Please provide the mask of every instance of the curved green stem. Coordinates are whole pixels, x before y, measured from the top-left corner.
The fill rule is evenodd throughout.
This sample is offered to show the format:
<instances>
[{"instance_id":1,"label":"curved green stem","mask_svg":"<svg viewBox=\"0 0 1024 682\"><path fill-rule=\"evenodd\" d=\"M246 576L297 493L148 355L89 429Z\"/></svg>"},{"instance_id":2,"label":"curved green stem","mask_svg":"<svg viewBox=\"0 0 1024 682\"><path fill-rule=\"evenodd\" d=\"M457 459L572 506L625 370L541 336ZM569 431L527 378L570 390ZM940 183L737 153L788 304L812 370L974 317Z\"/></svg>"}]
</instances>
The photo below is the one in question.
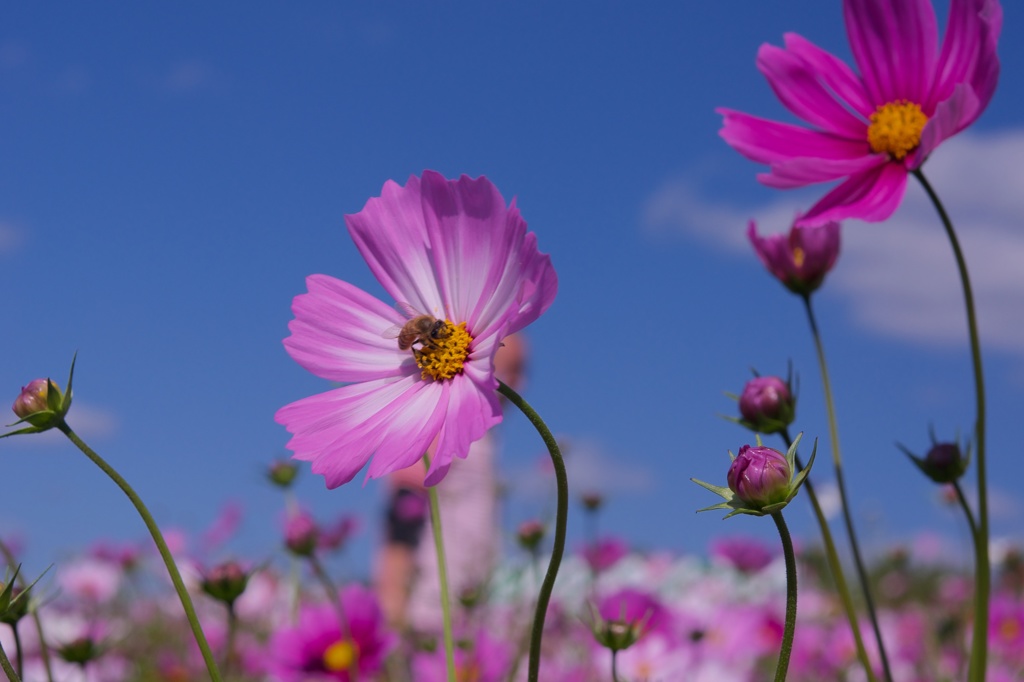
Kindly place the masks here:
<instances>
[{"instance_id":1,"label":"curved green stem","mask_svg":"<svg viewBox=\"0 0 1024 682\"><path fill-rule=\"evenodd\" d=\"M549 451L555 472L557 493L555 529L551 558L538 597L531 636L528 676L529 682L537 682L539 678L540 654L545 619L551 595L565 548L568 513L568 482L564 461L556 440L536 411L511 388L499 381L499 392L519 409L537 430Z\"/></svg>"},{"instance_id":2,"label":"curved green stem","mask_svg":"<svg viewBox=\"0 0 1024 682\"><path fill-rule=\"evenodd\" d=\"M11 625L15 647L15 660L16 670L19 675L24 675L24 655L23 648L19 632L18 633L17 622Z\"/></svg>"},{"instance_id":3,"label":"curved green stem","mask_svg":"<svg viewBox=\"0 0 1024 682\"><path fill-rule=\"evenodd\" d=\"M975 385L977 415L975 433L977 460L978 521L974 538L975 560L975 603L972 645L968 679L972 682L984 682L986 678L989 607L991 571L988 551L989 535L989 520L987 496L986 431L986 403L979 333L972 289L965 259L951 221L942 203L921 170L917 169L913 173L923 187L936 209L947 235L954 254L963 290Z\"/></svg>"},{"instance_id":4,"label":"curved green stem","mask_svg":"<svg viewBox=\"0 0 1024 682\"><path fill-rule=\"evenodd\" d=\"M37 608L30 608L30 613L34 623L38 638L39 653L43 663L48 682L54 682L51 665L49 648L44 638L41 619L39 616ZM5 561L12 569L16 567L18 563L16 558L7 544L0 540L0 552L3 556ZM22 589L27 589L28 583L20 572L17 576L18 585Z\"/></svg>"},{"instance_id":5,"label":"curved green stem","mask_svg":"<svg viewBox=\"0 0 1024 682\"><path fill-rule=\"evenodd\" d=\"M802 297L804 302L818 357L826 404L836 481L840 497L842 514L847 532L858 577L862 589L869 618L873 628L885 679L892 682L893 678L879 623L866 569L861 554L853 522L844 479L835 408L826 359L810 296L809 294Z\"/></svg>"},{"instance_id":6,"label":"curved green stem","mask_svg":"<svg viewBox=\"0 0 1024 682\"><path fill-rule=\"evenodd\" d=\"M617 674L617 658L618 650L614 648L611 653L611 672L612 682L619 682L619 678Z\"/></svg>"},{"instance_id":7,"label":"curved green stem","mask_svg":"<svg viewBox=\"0 0 1024 682\"><path fill-rule=\"evenodd\" d=\"M101 457L77 436L77 434L62 420L56 427L62 432L125 493L136 509L150 533L164 562L175 589L181 602L194 637L208 670L212 682L221 682L221 677L215 660L200 624L191 599L185 587L174 560L159 528L145 505L128 483Z\"/></svg>"},{"instance_id":8,"label":"curved green stem","mask_svg":"<svg viewBox=\"0 0 1024 682\"><path fill-rule=\"evenodd\" d=\"M869 682L877 682L862 637L854 604L827 520L822 509L810 476L805 479L803 486L806 490L812 509L821 531L827 562L849 622L857 653ZM781 435L788 449L793 444L787 429L783 429ZM804 466L798 454L796 460L798 469L803 470Z\"/></svg>"},{"instance_id":9,"label":"curved green stem","mask_svg":"<svg viewBox=\"0 0 1024 682\"><path fill-rule=\"evenodd\" d=\"M453 632L446 557L443 538L438 496L435 486L428 486L427 490L429 499L431 526L437 558L442 612L445 655L448 682L456 682L456 671L454 659L454 643ZM423 459L425 466L429 469L429 456L425 454Z\"/></svg>"},{"instance_id":10,"label":"curved green stem","mask_svg":"<svg viewBox=\"0 0 1024 682\"><path fill-rule=\"evenodd\" d=\"M781 512L775 512L770 515L775 522L782 542L785 561L787 578L787 586L786 611L784 632L775 674L774 682L784 682L787 674L795 633L797 606L797 575L795 555L791 537Z\"/></svg>"},{"instance_id":11,"label":"curved green stem","mask_svg":"<svg viewBox=\"0 0 1024 682\"><path fill-rule=\"evenodd\" d=\"M8 677L9 682L20 682L20 678L13 668L9 659L4 651L2 646L0 646L0 668L5 672Z\"/></svg>"}]
</instances>

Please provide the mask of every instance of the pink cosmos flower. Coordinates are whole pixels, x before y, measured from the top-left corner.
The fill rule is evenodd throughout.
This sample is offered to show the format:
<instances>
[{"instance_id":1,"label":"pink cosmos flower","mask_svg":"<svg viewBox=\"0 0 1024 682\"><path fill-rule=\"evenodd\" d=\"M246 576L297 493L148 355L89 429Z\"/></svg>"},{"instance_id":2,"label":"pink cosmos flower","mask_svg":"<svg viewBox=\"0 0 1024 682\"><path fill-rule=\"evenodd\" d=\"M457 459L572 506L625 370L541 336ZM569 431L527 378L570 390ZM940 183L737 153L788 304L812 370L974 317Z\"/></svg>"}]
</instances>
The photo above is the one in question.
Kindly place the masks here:
<instances>
[{"instance_id":1,"label":"pink cosmos flower","mask_svg":"<svg viewBox=\"0 0 1024 682\"><path fill-rule=\"evenodd\" d=\"M548 256L541 253L514 203L510 207L487 178L448 180L429 170L421 178L411 176L404 187L392 181L356 215L345 216L349 232L382 287L407 314L347 283L322 274L307 278L308 293L294 298L290 337L284 341L288 354L312 373L345 386L286 405L275 416L293 435L288 445L296 459L311 461L313 473L322 474L329 489L347 482L372 458L366 478L375 478L415 463L436 440L426 484L439 483L455 457L467 457L469 446L502 420L493 357L503 338L536 320L552 303L558 283ZM427 315L445 323L415 336L396 333L416 314Z\"/></svg>"},{"instance_id":2,"label":"pink cosmos flower","mask_svg":"<svg viewBox=\"0 0 1024 682\"><path fill-rule=\"evenodd\" d=\"M794 188L816 183L843 180L799 220L810 226L851 217L876 222L889 218L903 197L908 173L917 169L940 143L972 124L983 112L995 91L999 69L996 47L1003 20L999 0L951 0L946 33L940 50L936 18L929 0L843 0L846 28L858 72L796 33L784 35L785 48L764 44L758 52L757 65L782 103L812 128L762 119L730 109L718 109L725 119L720 135L743 156L770 166L769 172L758 176L761 182L775 188Z\"/></svg>"},{"instance_id":3,"label":"pink cosmos flower","mask_svg":"<svg viewBox=\"0 0 1024 682\"><path fill-rule=\"evenodd\" d=\"M370 680L381 667L384 659L394 642L394 638L385 628L381 611L372 593L359 585L350 585L343 590L341 599L346 621L344 632L339 621L338 611L330 603L307 607L300 612L297 626L280 628L270 640L268 667L280 682L347 681L357 676L349 675L355 669L359 680Z\"/></svg>"}]
</instances>

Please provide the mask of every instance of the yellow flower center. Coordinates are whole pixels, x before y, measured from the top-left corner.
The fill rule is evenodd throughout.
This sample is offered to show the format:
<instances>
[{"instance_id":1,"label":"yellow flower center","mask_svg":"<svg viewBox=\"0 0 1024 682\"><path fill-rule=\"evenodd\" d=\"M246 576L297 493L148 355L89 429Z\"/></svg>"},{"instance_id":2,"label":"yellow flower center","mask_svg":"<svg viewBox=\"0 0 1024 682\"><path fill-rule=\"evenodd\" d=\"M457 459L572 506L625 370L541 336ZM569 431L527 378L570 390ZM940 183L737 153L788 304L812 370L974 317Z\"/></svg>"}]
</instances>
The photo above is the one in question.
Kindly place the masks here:
<instances>
[{"instance_id":1,"label":"yellow flower center","mask_svg":"<svg viewBox=\"0 0 1024 682\"><path fill-rule=\"evenodd\" d=\"M343 639L331 644L323 653L323 663L325 668L331 672L338 672L348 670L354 665L358 658L358 646L352 641Z\"/></svg>"},{"instance_id":2,"label":"yellow flower center","mask_svg":"<svg viewBox=\"0 0 1024 682\"><path fill-rule=\"evenodd\" d=\"M479 665L475 661L469 663L457 666L455 676L457 682L479 682L481 674Z\"/></svg>"},{"instance_id":3,"label":"yellow flower center","mask_svg":"<svg viewBox=\"0 0 1024 682\"><path fill-rule=\"evenodd\" d=\"M794 262L795 267L800 268L803 266L805 259L805 252L800 246L795 246L792 250L793 264Z\"/></svg>"},{"instance_id":4,"label":"yellow flower center","mask_svg":"<svg viewBox=\"0 0 1024 682\"><path fill-rule=\"evenodd\" d=\"M1000 623L997 629L998 635L1006 641L1013 641L1017 639L1021 633L1021 626L1018 621L1012 618L1005 618Z\"/></svg>"},{"instance_id":5,"label":"yellow flower center","mask_svg":"<svg viewBox=\"0 0 1024 682\"><path fill-rule=\"evenodd\" d=\"M879 106L870 118L871 123L868 129L868 140L873 153L887 153L896 160L902 160L920 144L921 134L928 120L918 104L903 99Z\"/></svg>"},{"instance_id":6,"label":"yellow flower center","mask_svg":"<svg viewBox=\"0 0 1024 682\"><path fill-rule=\"evenodd\" d=\"M434 341L434 347L426 346L421 349L413 349L416 361L421 370L421 377L425 380L429 378L441 380L449 379L462 372L464 365L469 353L469 346L473 339L466 330L466 323L453 324L450 320L445 320L447 335L438 334L439 338Z\"/></svg>"}]
</instances>

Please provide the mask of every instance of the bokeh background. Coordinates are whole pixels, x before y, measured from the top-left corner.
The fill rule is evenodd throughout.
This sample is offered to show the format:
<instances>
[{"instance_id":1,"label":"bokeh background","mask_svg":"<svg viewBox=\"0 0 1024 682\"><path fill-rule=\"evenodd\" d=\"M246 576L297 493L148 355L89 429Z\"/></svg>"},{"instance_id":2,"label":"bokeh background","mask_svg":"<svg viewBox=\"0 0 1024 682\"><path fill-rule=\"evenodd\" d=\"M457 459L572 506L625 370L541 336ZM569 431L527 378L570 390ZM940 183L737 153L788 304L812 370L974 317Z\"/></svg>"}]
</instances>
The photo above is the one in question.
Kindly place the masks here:
<instances>
[{"instance_id":1,"label":"bokeh background","mask_svg":"<svg viewBox=\"0 0 1024 682\"><path fill-rule=\"evenodd\" d=\"M796 429L828 443L819 376L801 304L766 274L744 239L748 219L756 218L763 232L781 231L824 190L780 194L756 183L758 169L720 141L717 105L789 120L753 64L757 48L793 30L849 60L839 0L677 2L363 3L323 1L296 3L9 3L0 22L0 285L4 294L0 392L10 402L29 379L49 375L63 385L73 353L79 353L71 424L134 484L164 527L201 535L229 504L242 512L242 526L221 553L267 557L279 549L283 499L264 479L265 465L286 454L287 433L272 418L279 406L330 386L301 369L283 351L292 297L303 292L306 274L327 273L381 293L344 229L343 214L357 212L385 183L433 168L449 176L486 174L519 207L561 277L556 304L527 332L532 350L526 395L566 443L573 494L598 490L608 499L600 526L641 548L700 553L720 533L773 536L771 523L694 514L716 499L687 480L724 481L728 455L752 437L720 416L736 413L724 391L739 392L751 369L783 375L791 360L801 388ZM906 542L955 562L970 556L965 526L893 445L925 451L930 423L943 440L972 429L974 406L963 309L952 257L937 219L919 187L911 185L902 209L885 224L848 223L838 267L816 299L836 393L846 467L857 522L869 555ZM974 128L940 148L924 166L960 229L979 301L989 395L993 531L998 544L1021 539L1023 465L1017 428L1024 401L1024 47L1020 9L1008 1L1000 50L1004 71L995 99ZM95 540L141 540L145 530L120 492L58 433L0 441L0 536L21 539L30 574ZM541 442L521 415L511 414L502 428L506 527L553 510L553 492ZM332 492L304 468L298 497L322 519L355 512L364 522L343 561L354 577L368 574L386 486L358 480ZM815 541L810 512L801 504L788 515L795 534ZM827 445L815 472L824 487L832 477ZM581 514L574 504L569 543L582 542Z\"/></svg>"}]
</instances>

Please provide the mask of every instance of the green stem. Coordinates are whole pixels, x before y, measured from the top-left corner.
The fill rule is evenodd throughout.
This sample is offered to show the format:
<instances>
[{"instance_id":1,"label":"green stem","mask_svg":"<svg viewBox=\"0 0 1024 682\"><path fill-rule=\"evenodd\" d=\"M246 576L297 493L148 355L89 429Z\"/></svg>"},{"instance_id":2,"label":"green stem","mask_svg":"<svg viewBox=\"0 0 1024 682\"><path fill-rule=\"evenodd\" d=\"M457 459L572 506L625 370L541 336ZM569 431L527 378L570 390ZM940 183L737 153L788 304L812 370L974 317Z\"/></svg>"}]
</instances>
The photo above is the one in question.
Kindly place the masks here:
<instances>
[{"instance_id":1,"label":"green stem","mask_svg":"<svg viewBox=\"0 0 1024 682\"><path fill-rule=\"evenodd\" d=\"M556 479L557 494L555 532L551 558L538 597L531 636L528 676L529 682L537 682L539 678L540 654L545 619L551 595L564 552L568 514L568 481L563 458L556 440L536 411L511 388L499 381L499 392L513 403L527 418L537 430L549 451L552 461Z\"/></svg>"},{"instance_id":2,"label":"green stem","mask_svg":"<svg viewBox=\"0 0 1024 682\"><path fill-rule=\"evenodd\" d=\"M192 601L185 587L174 560L159 528L147 508L137 494L119 473L77 436L77 435L63 420L55 426L60 430L125 493L136 509L150 533L164 562L184 610L194 637L208 670L212 682L221 682L221 677L216 663L196 614Z\"/></svg>"},{"instance_id":3,"label":"green stem","mask_svg":"<svg viewBox=\"0 0 1024 682\"><path fill-rule=\"evenodd\" d=\"M46 643L43 633L42 623L37 608L30 608L30 613L35 625L38 638L39 653L42 659L48 682L53 682L53 676L51 667L49 647ZM0 540L0 550L7 564L13 569L17 567L18 563L16 558L7 544ZM19 587L24 590L28 588L28 582L20 572L17 577Z\"/></svg>"},{"instance_id":4,"label":"green stem","mask_svg":"<svg viewBox=\"0 0 1024 682\"><path fill-rule=\"evenodd\" d=\"M234 602L227 603L227 627L226 650L224 662L224 666L225 674L230 676L234 668L237 656L235 652L238 626L238 618L237 613L234 607Z\"/></svg>"},{"instance_id":5,"label":"green stem","mask_svg":"<svg viewBox=\"0 0 1024 682\"><path fill-rule=\"evenodd\" d=\"M612 682L620 682L617 674L617 658L618 650L613 649L611 653L611 672Z\"/></svg>"},{"instance_id":6,"label":"green stem","mask_svg":"<svg viewBox=\"0 0 1024 682\"><path fill-rule=\"evenodd\" d=\"M855 608L830 529L809 475L803 483L821 531L827 562L848 619L858 655L869 682L877 682L862 638ZM793 444L787 429L784 429L781 433L787 449ZM804 466L798 454L796 460L798 469L803 470Z\"/></svg>"},{"instance_id":7,"label":"green stem","mask_svg":"<svg viewBox=\"0 0 1024 682\"><path fill-rule=\"evenodd\" d=\"M972 289L965 259L951 221L942 203L921 170L917 169L913 173L923 187L936 209L952 247L963 289L975 385L977 415L975 432L977 459L977 478L978 514L977 531L974 535L975 563L975 602L972 645L968 679L972 682L984 682L986 678L990 587L991 571L988 551L989 535L989 520L987 496L986 433L986 403L979 333Z\"/></svg>"},{"instance_id":8,"label":"green stem","mask_svg":"<svg viewBox=\"0 0 1024 682\"><path fill-rule=\"evenodd\" d=\"M446 557L443 538L438 496L435 485L427 487L429 502L432 534L433 534L438 566L442 612L445 655L448 682L456 682L456 671L454 659L454 644L452 624L451 603L449 592ZM424 464L429 470L429 455L424 455Z\"/></svg>"},{"instance_id":9,"label":"green stem","mask_svg":"<svg viewBox=\"0 0 1024 682\"><path fill-rule=\"evenodd\" d=\"M797 606L797 575L795 555L791 537L781 512L775 512L770 515L775 522L782 542L785 561L787 578L787 587L786 610L784 633L775 675L774 682L784 682L787 674L795 633Z\"/></svg>"},{"instance_id":10,"label":"green stem","mask_svg":"<svg viewBox=\"0 0 1024 682\"><path fill-rule=\"evenodd\" d=\"M958 480L954 480L952 484L957 495L958 500L965 514L970 530L973 539L977 537L978 530L974 516L961 487Z\"/></svg>"},{"instance_id":11,"label":"green stem","mask_svg":"<svg viewBox=\"0 0 1024 682\"><path fill-rule=\"evenodd\" d=\"M19 676L24 676L24 657L22 644L19 632L18 631L17 622L11 625L15 647L15 663L17 672Z\"/></svg>"},{"instance_id":12,"label":"green stem","mask_svg":"<svg viewBox=\"0 0 1024 682\"><path fill-rule=\"evenodd\" d=\"M9 659L4 651L2 646L0 646L0 668L5 672L8 677L9 682L20 682L20 678L13 668Z\"/></svg>"},{"instance_id":13,"label":"green stem","mask_svg":"<svg viewBox=\"0 0 1024 682\"><path fill-rule=\"evenodd\" d=\"M853 522L844 479L835 408L829 375L823 345L809 294L802 297L804 302L816 349L821 373L826 404L836 481L840 497L842 514L847 532L858 577L863 593L869 618L872 624L885 679L889 682L893 680L887 654L881 632L867 574L860 550Z\"/></svg>"}]
</instances>

